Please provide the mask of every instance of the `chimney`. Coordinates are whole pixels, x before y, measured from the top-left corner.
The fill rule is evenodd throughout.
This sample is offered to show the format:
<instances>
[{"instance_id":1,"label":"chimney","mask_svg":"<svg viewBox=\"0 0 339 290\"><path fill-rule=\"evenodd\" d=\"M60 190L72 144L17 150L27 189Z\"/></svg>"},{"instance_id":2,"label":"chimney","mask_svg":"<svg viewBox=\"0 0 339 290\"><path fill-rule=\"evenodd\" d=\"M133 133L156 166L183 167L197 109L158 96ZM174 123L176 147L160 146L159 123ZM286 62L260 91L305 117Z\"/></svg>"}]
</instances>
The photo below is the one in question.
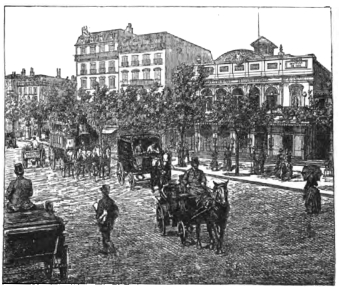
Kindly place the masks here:
<instances>
[{"instance_id":1,"label":"chimney","mask_svg":"<svg viewBox=\"0 0 339 290\"><path fill-rule=\"evenodd\" d=\"M30 76L34 76L34 71L32 67L30 70Z\"/></svg>"},{"instance_id":2,"label":"chimney","mask_svg":"<svg viewBox=\"0 0 339 290\"><path fill-rule=\"evenodd\" d=\"M59 68L57 68L57 78L61 78L61 69Z\"/></svg>"},{"instance_id":3,"label":"chimney","mask_svg":"<svg viewBox=\"0 0 339 290\"><path fill-rule=\"evenodd\" d=\"M133 34L133 30L132 25L131 23L128 23L128 25L125 30L125 32Z\"/></svg>"},{"instance_id":4,"label":"chimney","mask_svg":"<svg viewBox=\"0 0 339 290\"><path fill-rule=\"evenodd\" d=\"M27 75L26 74L26 71L23 67L21 74L23 76Z\"/></svg>"}]
</instances>

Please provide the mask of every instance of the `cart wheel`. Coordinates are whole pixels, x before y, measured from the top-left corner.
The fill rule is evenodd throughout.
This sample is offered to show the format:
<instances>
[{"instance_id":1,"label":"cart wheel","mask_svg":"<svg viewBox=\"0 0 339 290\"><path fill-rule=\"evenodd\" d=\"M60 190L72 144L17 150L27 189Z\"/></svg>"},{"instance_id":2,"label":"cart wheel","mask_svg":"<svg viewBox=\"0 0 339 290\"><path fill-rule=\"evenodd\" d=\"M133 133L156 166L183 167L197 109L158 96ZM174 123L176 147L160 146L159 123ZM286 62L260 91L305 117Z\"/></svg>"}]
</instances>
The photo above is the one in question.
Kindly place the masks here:
<instances>
[{"instance_id":1,"label":"cart wheel","mask_svg":"<svg viewBox=\"0 0 339 290\"><path fill-rule=\"evenodd\" d=\"M158 203L156 211L156 215L157 225L160 232L164 237L166 234L166 229L165 218L164 211L161 205L159 204Z\"/></svg>"},{"instance_id":2,"label":"cart wheel","mask_svg":"<svg viewBox=\"0 0 339 290\"><path fill-rule=\"evenodd\" d=\"M128 181L130 185L130 190L133 191L135 187L135 179L133 174L131 173L129 173L128 176Z\"/></svg>"},{"instance_id":3,"label":"cart wheel","mask_svg":"<svg viewBox=\"0 0 339 290\"><path fill-rule=\"evenodd\" d=\"M52 278L53 268L53 260L51 261L45 261L44 264L44 271L47 278L50 279Z\"/></svg>"},{"instance_id":4,"label":"cart wheel","mask_svg":"<svg viewBox=\"0 0 339 290\"><path fill-rule=\"evenodd\" d=\"M61 280L67 281L68 279L68 274L69 256L69 251L68 246L64 246L62 251L61 262L61 267L59 268L60 272L60 276Z\"/></svg>"},{"instance_id":5,"label":"cart wheel","mask_svg":"<svg viewBox=\"0 0 339 290\"><path fill-rule=\"evenodd\" d=\"M180 237L181 243L183 245L185 244L187 236L187 232L186 232L184 223L181 220L178 224L177 229L178 236Z\"/></svg>"},{"instance_id":6,"label":"cart wheel","mask_svg":"<svg viewBox=\"0 0 339 290\"><path fill-rule=\"evenodd\" d=\"M122 185L126 184L125 183L125 175L123 167L121 163L119 162L118 161L116 172L119 184Z\"/></svg>"}]
</instances>

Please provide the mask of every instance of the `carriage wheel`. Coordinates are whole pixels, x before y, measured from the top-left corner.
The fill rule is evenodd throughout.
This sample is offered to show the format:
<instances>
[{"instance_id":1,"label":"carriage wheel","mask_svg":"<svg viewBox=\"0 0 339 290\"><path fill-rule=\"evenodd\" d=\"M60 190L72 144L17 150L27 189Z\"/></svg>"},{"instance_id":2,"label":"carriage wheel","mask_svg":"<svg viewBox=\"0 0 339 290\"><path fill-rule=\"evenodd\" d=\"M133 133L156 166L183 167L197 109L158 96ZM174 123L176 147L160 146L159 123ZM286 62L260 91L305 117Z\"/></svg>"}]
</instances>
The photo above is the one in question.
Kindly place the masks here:
<instances>
[{"instance_id":1,"label":"carriage wheel","mask_svg":"<svg viewBox=\"0 0 339 290\"><path fill-rule=\"evenodd\" d=\"M134 190L135 186L135 179L133 174L131 173L129 173L128 176L128 181L130 185L130 189L131 191Z\"/></svg>"},{"instance_id":2,"label":"carriage wheel","mask_svg":"<svg viewBox=\"0 0 339 290\"><path fill-rule=\"evenodd\" d=\"M158 228L161 234L164 236L166 235L166 229L165 218L164 211L161 205L159 204L157 205L156 214L156 219Z\"/></svg>"},{"instance_id":3,"label":"carriage wheel","mask_svg":"<svg viewBox=\"0 0 339 290\"><path fill-rule=\"evenodd\" d=\"M177 229L178 236L180 237L181 243L183 245L185 244L187 236L187 234L184 223L181 220L178 224Z\"/></svg>"},{"instance_id":4,"label":"carriage wheel","mask_svg":"<svg viewBox=\"0 0 339 290\"><path fill-rule=\"evenodd\" d=\"M69 280L68 279L68 274L69 256L69 251L68 246L64 246L62 252L61 261L61 265L59 269L60 271L60 278L65 281Z\"/></svg>"},{"instance_id":5,"label":"carriage wheel","mask_svg":"<svg viewBox=\"0 0 339 290\"><path fill-rule=\"evenodd\" d=\"M117 165L117 170L116 172L119 184L122 185L126 184L125 183L125 175L123 167L121 163L119 161Z\"/></svg>"}]
</instances>

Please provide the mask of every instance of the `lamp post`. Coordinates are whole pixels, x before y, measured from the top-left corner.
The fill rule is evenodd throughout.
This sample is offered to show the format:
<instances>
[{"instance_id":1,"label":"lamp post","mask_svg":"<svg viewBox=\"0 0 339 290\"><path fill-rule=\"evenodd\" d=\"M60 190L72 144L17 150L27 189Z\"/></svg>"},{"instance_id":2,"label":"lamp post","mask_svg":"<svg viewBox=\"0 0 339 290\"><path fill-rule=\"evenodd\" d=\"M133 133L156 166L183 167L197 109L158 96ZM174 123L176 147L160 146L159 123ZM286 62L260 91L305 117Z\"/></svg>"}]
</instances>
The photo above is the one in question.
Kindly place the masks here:
<instances>
[{"instance_id":1,"label":"lamp post","mask_svg":"<svg viewBox=\"0 0 339 290\"><path fill-rule=\"evenodd\" d=\"M235 141L235 140L232 136L231 141L231 152L233 152L234 145Z\"/></svg>"},{"instance_id":2,"label":"lamp post","mask_svg":"<svg viewBox=\"0 0 339 290\"><path fill-rule=\"evenodd\" d=\"M248 144L250 157L251 159L251 150L252 142L252 138L248 138L247 142ZM251 163L251 168L250 172L253 172L253 165L251 161L250 165Z\"/></svg>"},{"instance_id":3,"label":"lamp post","mask_svg":"<svg viewBox=\"0 0 339 290\"><path fill-rule=\"evenodd\" d=\"M217 144L216 146L218 135L217 137L217 133L213 133L214 146L214 150L216 153L217 149L216 151L217 148Z\"/></svg>"}]
</instances>

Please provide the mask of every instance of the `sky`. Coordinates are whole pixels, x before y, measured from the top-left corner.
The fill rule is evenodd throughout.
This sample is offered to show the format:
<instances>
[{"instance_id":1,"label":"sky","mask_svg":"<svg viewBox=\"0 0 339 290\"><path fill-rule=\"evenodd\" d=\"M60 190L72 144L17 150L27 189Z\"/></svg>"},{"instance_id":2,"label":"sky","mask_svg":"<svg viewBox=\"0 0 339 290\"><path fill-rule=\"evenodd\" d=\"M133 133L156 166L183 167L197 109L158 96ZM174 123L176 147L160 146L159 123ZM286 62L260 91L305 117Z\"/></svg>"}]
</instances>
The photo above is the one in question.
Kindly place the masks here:
<instances>
[{"instance_id":1,"label":"sky","mask_svg":"<svg viewBox=\"0 0 339 290\"><path fill-rule=\"evenodd\" d=\"M263 6L242 8L236 7L203 7L197 8L189 7L56 7L6 7L4 12L5 22L5 75L15 72L19 74L24 67L27 74L32 66L36 74L56 75L56 68L61 68L61 77L75 75L74 45L81 34L81 28L86 25L90 32L94 32L121 28L125 29L128 23L132 23L135 34L145 34L166 31L179 37L210 50L214 60L225 52L237 49L252 49L250 44L258 38L258 14L259 12L260 35L265 37L278 46L283 45L284 52L295 55L315 54L318 61L331 71L331 13L330 8L267 8Z\"/></svg>"}]
</instances>

